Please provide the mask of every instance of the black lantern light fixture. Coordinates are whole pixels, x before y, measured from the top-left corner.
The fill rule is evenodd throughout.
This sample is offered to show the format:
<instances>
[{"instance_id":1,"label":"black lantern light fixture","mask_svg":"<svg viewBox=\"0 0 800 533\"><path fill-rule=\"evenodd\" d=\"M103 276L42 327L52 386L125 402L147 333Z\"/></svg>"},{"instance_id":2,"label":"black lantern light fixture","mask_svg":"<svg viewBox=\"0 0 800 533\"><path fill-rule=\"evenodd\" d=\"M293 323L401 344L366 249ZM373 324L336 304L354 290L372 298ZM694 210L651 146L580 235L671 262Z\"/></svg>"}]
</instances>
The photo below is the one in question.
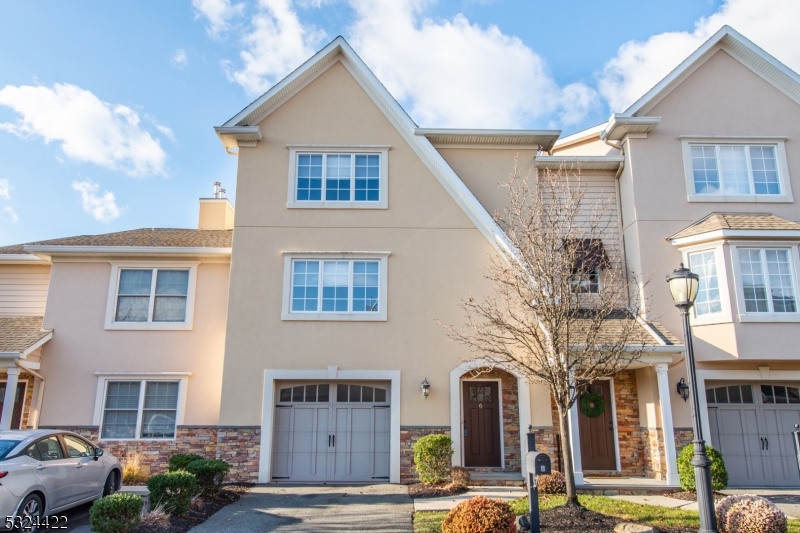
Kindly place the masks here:
<instances>
[{"instance_id":1,"label":"black lantern light fixture","mask_svg":"<svg viewBox=\"0 0 800 533\"><path fill-rule=\"evenodd\" d=\"M690 462L694 468L700 526L699 533L717 533L717 527L710 472L711 462L708 458L701 425L701 419L698 411L699 403L692 337L689 316L689 312L695 301L699 286L699 276L688 269L681 263L679 268L675 270L666 279L675 305L680 311L683 323L688 385L683 379L677 384L678 391L685 400L687 396L691 399L690 404L692 416L694 438L693 443L693 456ZM682 383L685 388L686 397L682 388Z\"/></svg>"},{"instance_id":2,"label":"black lantern light fixture","mask_svg":"<svg viewBox=\"0 0 800 533\"><path fill-rule=\"evenodd\" d=\"M429 395L430 385L427 380L427 378L425 378L422 383L421 386L424 399L427 399Z\"/></svg>"},{"instance_id":3,"label":"black lantern light fixture","mask_svg":"<svg viewBox=\"0 0 800 533\"><path fill-rule=\"evenodd\" d=\"M690 392L689 387L686 383L684 378L681 378L677 385L677 391L684 401L688 400Z\"/></svg>"}]
</instances>

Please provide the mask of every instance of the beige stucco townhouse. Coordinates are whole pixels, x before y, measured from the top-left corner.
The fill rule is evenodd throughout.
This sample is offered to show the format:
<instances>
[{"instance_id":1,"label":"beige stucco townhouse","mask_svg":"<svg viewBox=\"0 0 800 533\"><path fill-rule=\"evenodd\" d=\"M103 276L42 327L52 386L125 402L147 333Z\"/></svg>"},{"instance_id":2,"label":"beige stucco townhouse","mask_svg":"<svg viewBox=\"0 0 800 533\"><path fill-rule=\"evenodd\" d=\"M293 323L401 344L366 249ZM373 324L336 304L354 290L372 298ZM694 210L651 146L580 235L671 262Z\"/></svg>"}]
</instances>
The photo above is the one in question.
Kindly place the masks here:
<instances>
[{"instance_id":1,"label":"beige stucco townhouse","mask_svg":"<svg viewBox=\"0 0 800 533\"><path fill-rule=\"evenodd\" d=\"M800 328L797 304L800 226L792 191L800 174L800 77L726 26L635 104L599 126L560 139L560 131L419 129L341 36L217 130L227 152L238 156L236 213L225 198L201 199L198 230L149 229L64 239L0 248L0 359L7 385L0 386L0 427L68 427L97 440L121 456L140 452L153 472L162 469L170 452L193 451L230 460L234 479L263 482L412 481L411 445L422 435L447 432L454 438L453 464L469 467L478 483L520 483L528 430L536 434L538 447L555 458L562 445L572 445L578 484L602 490L607 476L627 477L639 488L677 485L676 454L691 438L689 408L675 388L685 374L680 320L662 278L683 261L701 276L701 291L692 317L705 436L726 458L733 486L779 486L799 483L789 432L800 419L800 362L794 349ZM460 323L459 298L487 292L483 269L505 240L490 214L504 207L505 192L497 186L513 169L515 156L523 167L578 167L591 193L614 200L615 227L602 244L619 261L607 268L627 268L655 280L642 291L653 305L640 324L650 351L628 369L591 387L606 398L606 412L592 420L575 408L570 419L574 442L560 443L548 391L498 367L486 372L434 322ZM578 290L603 290L600 270Z\"/></svg>"}]
</instances>

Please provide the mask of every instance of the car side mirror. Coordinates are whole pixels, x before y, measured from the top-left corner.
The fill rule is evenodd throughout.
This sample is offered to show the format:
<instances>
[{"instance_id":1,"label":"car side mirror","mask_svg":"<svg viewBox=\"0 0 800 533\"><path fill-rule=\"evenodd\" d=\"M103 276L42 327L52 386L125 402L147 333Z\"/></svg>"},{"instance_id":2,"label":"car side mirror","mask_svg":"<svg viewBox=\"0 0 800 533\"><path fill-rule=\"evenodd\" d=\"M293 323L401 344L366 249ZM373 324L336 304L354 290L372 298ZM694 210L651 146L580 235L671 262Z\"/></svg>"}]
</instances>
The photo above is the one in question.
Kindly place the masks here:
<instances>
[{"instance_id":1,"label":"car side mirror","mask_svg":"<svg viewBox=\"0 0 800 533\"><path fill-rule=\"evenodd\" d=\"M97 447L94 450L94 456L95 460L99 459L103 454L103 450L101 448Z\"/></svg>"}]
</instances>

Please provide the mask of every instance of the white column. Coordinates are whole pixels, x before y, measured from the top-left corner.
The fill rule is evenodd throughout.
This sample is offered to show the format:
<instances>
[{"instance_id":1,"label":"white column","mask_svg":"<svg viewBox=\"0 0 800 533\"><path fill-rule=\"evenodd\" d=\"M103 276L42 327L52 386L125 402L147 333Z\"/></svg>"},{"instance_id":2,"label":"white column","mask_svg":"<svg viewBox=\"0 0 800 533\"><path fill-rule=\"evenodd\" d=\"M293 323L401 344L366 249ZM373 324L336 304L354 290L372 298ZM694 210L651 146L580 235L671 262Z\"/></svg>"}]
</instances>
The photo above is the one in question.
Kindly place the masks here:
<instances>
[{"instance_id":1,"label":"white column","mask_svg":"<svg viewBox=\"0 0 800 533\"><path fill-rule=\"evenodd\" d=\"M655 364L659 397L666 464L666 480L669 485L679 485L679 479L677 467L674 431L671 408L670 389L668 377L668 365L665 363Z\"/></svg>"},{"instance_id":2,"label":"white column","mask_svg":"<svg viewBox=\"0 0 800 533\"><path fill-rule=\"evenodd\" d=\"M7 379L2 414L0 414L0 430L4 431L11 429L11 425L13 414L14 405L20 369L16 367L11 367L6 369L8 378Z\"/></svg>"},{"instance_id":3,"label":"white column","mask_svg":"<svg viewBox=\"0 0 800 533\"><path fill-rule=\"evenodd\" d=\"M580 441L578 413L578 401L576 400L569 412L570 443L572 454L574 475L576 485L584 485L584 480L582 466Z\"/></svg>"}]
</instances>

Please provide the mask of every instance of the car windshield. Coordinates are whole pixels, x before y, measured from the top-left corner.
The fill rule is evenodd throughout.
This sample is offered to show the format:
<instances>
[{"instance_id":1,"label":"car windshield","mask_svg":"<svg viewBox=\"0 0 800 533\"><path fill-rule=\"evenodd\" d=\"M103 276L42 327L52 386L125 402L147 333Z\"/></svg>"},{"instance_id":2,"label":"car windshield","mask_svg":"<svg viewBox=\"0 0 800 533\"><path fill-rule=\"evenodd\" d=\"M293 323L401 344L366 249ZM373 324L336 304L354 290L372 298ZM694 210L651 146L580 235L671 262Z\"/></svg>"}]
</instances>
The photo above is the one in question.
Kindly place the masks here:
<instances>
[{"instance_id":1,"label":"car windshield","mask_svg":"<svg viewBox=\"0 0 800 533\"><path fill-rule=\"evenodd\" d=\"M0 439L0 459L4 459L13 448L21 442L20 440L16 440Z\"/></svg>"}]
</instances>

